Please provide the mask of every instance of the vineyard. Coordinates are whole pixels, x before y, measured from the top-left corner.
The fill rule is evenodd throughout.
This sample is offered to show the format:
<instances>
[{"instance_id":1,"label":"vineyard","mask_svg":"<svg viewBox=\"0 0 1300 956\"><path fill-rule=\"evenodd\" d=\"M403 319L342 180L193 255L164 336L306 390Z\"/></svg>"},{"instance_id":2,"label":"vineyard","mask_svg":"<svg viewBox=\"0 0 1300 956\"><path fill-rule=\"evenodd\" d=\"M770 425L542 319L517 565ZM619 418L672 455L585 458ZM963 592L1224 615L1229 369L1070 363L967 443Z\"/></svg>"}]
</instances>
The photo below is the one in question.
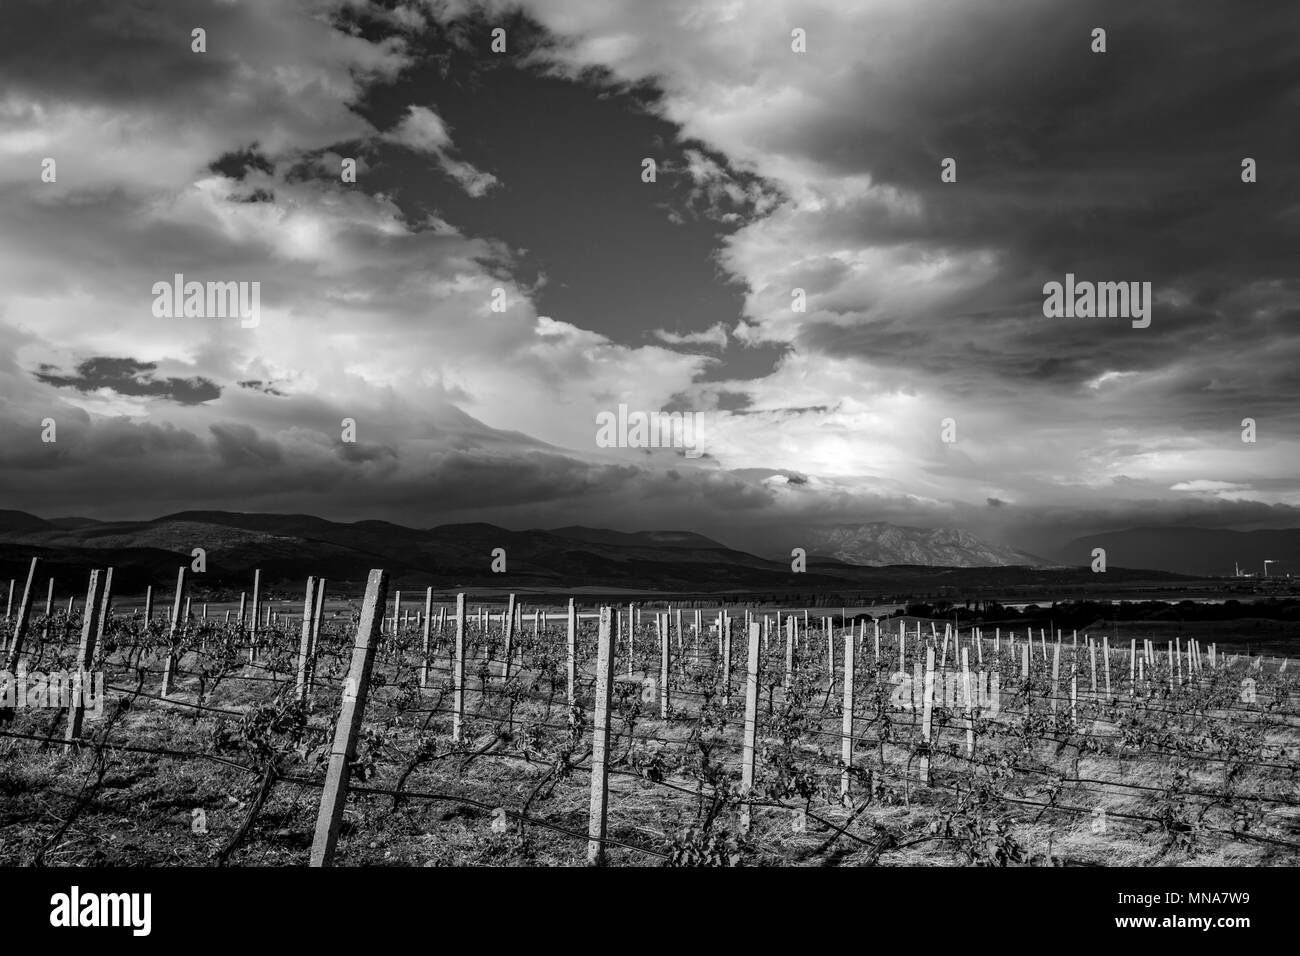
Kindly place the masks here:
<instances>
[{"instance_id":1,"label":"vineyard","mask_svg":"<svg viewBox=\"0 0 1300 956\"><path fill-rule=\"evenodd\" d=\"M0 864L89 865L976 865L980 866L1293 865L1300 863L1300 688L1288 661L1229 655L1191 640L1167 645L1078 634L962 632L935 622L826 618L818 612L655 606L525 608L513 598L488 607L465 595L390 593L386 573L372 571L363 602L326 602L327 581L310 578L297 614L271 613L258 591L238 613L194 613L183 568L165 612L114 610L110 572L93 572L83 601L35 613L35 560L21 602L3 625L7 689L0 692ZM80 671L104 674L102 703L71 695L61 707L23 704L30 676Z\"/></svg>"}]
</instances>

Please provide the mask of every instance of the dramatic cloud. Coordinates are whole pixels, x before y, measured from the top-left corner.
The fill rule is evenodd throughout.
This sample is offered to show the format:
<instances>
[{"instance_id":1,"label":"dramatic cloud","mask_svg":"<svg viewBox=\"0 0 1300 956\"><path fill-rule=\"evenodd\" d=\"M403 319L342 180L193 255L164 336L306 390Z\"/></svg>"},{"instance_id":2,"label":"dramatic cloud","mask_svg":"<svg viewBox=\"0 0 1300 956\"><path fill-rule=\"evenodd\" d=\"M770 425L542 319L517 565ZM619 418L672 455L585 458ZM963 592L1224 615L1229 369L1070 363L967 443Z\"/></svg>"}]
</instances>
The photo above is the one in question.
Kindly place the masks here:
<instances>
[{"instance_id":1,"label":"dramatic cloud","mask_svg":"<svg viewBox=\"0 0 1300 956\"><path fill-rule=\"evenodd\" d=\"M314 511L332 517L690 528L757 550L813 522L949 524L1041 552L1068 535L1145 522L1251 527L1294 525L1300 500L1300 399L1294 183L1300 171L1291 11L1226 3L831 0L807 7L757 0L709 6L686 0L371 3L360 0L89 2L55 19L35 0L8 3L0 56L0 482L7 506L47 513L147 516L166 507ZM1079 280L1152 283L1152 321L1043 317L1043 283ZM675 448L599 448L595 416L619 407L701 413L703 457ZM261 320L155 317L151 288L179 274L187 281L259 283ZM492 25L508 27L508 54L489 51ZM1094 26L1106 26L1108 52L1090 51ZM191 51L191 29L207 30L207 52ZM790 49L793 29L807 31L807 53ZM1242 182L1244 158L1256 160L1258 182ZM41 441L44 419L58 422L57 442Z\"/></svg>"},{"instance_id":2,"label":"dramatic cloud","mask_svg":"<svg viewBox=\"0 0 1300 956\"><path fill-rule=\"evenodd\" d=\"M384 136L386 140L435 157L444 171L463 187L468 194L477 198L499 183L495 177L451 156L453 149L450 136L441 119L431 110L414 104L398 126Z\"/></svg>"}]
</instances>

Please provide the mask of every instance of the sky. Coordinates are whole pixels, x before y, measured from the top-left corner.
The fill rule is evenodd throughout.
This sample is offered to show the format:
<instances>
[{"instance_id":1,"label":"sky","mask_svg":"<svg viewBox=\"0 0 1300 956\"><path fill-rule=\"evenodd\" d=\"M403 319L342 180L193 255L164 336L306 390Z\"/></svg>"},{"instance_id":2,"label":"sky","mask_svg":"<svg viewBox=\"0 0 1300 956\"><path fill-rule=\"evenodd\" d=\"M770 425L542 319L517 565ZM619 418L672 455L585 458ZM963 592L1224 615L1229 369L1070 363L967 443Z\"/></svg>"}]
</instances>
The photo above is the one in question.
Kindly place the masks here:
<instances>
[{"instance_id":1,"label":"sky","mask_svg":"<svg viewBox=\"0 0 1300 956\"><path fill-rule=\"evenodd\" d=\"M877 522L967 529L991 541L1049 555L1074 536L1135 526L1300 527L1300 338L1300 152L1298 18L1288 4L962 0L428 2L424 0L81 0L52 18L42 0L6 0L0 67L0 505L48 517L147 518L188 509L311 513L338 520L381 518L417 527L476 520L517 528L573 525L694 530L750 551L789 547L806 527ZM601 446L597 418L622 406L699 414L702 450ZM191 281L260 283L259 319L156 315L154 285L179 273ZM1151 319L1044 316L1045 283L1078 281L1151 283Z\"/></svg>"}]
</instances>

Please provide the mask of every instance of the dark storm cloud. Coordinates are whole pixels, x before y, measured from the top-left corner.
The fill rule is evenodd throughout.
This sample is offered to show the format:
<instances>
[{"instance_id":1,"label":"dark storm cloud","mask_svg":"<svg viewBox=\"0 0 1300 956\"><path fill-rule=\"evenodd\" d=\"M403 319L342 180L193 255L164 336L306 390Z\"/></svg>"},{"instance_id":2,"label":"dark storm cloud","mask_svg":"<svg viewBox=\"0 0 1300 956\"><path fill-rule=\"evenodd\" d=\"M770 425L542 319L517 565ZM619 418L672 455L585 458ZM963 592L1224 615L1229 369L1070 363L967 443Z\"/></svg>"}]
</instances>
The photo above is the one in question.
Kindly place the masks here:
<instances>
[{"instance_id":1,"label":"dark storm cloud","mask_svg":"<svg viewBox=\"0 0 1300 956\"><path fill-rule=\"evenodd\" d=\"M246 424L231 423L210 425L210 431L214 439L217 454L223 466L230 468L259 468L270 465L278 465L283 459L283 451L274 441L260 436L254 428Z\"/></svg>"},{"instance_id":2,"label":"dark storm cloud","mask_svg":"<svg viewBox=\"0 0 1300 956\"><path fill-rule=\"evenodd\" d=\"M805 156L842 175L868 173L876 184L899 187L920 201L916 215L901 215L873 199L828 215L821 238L942 255L993 250L996 273L980 286L963 285L945 305L847 328L810 322L800 344L818 350L902 357L924 371L956 373L964 346L990 332L980 309L1024 321L994 328L989 371L1077 383L1108 368L1151 369L1224 342L1259 347L1288 333L1276 320L1251 320L1248 301L1276 306L1299 293L1292 251L1300 239L1300 220L1294 213L1300 176L1300 131L1292 120L1300 83L1300 59L1294 43L1294 10L1284 5L1165 2L983 4L936 21L922 56L890 61L888 74L864 60L833 103L775 127L770 146ZM1050 322L1041 318L1042 284L1070 272L1082 280L1151 280L1156 293L1179 292L1187 305L1157 302L1152 328L1122 337L1099 320ZM835 261L803 266L809 284L826 289L818 307L860 311L865 303L847 288ZM1242 183L1240 162L1247 155L1259 161L1259 183ZM1108 52L1090 52L1090 30L1106 28ZM957 159L957 183L940 182L940 160ZM852 111L855 95L863 102L857 122L845 127L835 119ZM1259 354L1268 367L1290 361L1290 356Z\"/></svg>"},{"instance_id":3,"label":"dark storm cloud","mask_svg":"<svg viewBox=\"0 0 1300 956\"><path fill-rule=\"evenodd\" d=\"M89 358L78 364L75 375L58 375L52 367L45 365L34 375L39 381L58 387L69 387L85 392L106 388L123 395L149 397L172 401L185 405L194 405L220 398L221 389L213 382L201 377L183 378L171 377L159 379L154 376L157 363L141 362L128 358L100 357Z\"/></svg>"},{"instance_id":4,"label":"dark storm cloud","mask_svg":"<svg viewBox=\"0 0 1300 956\"><path fill-rule=\"evenodd\" d=\"M557 41L515 11L489 16L472 10L423 30L400 29L416 64L393 83L372 86L359 111L377 130L397 129L412 106L433 109L451 132L459 158L499 180L500 187L470 194L445 177L428 175L429 158L394 145L370 144L368 188L391 194L410 222L431 212L472 234L494 236L521 252L511 269L523 282L536 283L535 302L539 312L602 334L619 343L638 344L665 322L678 332L699 332L740 318L742 295L714 261L722 238L756 216L778 196L775 187L749 172L731 167L725 157L701 143L682 140L678 127L658 116L658 92L651 84L621 85L596 72L579 84L548 75L544 52ZM374 41L396 29L384 13L358 6L345 12L347 24ZM508 31L511 56L488 54L491 29L499 25ZM642 182L642 161L649 157L657 162L657 182Z\"/></svg>"}]
</instances>

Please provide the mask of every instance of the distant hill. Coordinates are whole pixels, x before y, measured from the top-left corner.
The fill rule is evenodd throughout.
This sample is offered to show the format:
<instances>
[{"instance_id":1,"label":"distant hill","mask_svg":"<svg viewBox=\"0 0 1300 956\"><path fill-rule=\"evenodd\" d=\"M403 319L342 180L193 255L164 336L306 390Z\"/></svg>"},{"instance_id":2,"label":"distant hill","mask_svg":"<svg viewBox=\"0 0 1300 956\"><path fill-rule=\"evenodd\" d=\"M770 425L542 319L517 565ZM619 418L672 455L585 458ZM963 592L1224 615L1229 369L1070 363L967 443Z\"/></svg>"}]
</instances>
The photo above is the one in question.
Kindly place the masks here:
<instances>
[{"instance_id":1,"label":"distant hill","mask_svg":"<svg viewBox=\"0 0 1300 956\"><path fill-rule=\"evenodd\" d=\"M1180 574L1202 576L1232 576L1237 562L1243 570L1262 575L1264 559L1272 559L1281 562L1270 567L1270 573L1300 575L1300 529L1244 531L1198 528L1153 528L1147 527L1092 535L1072 540L1062 550L1060 556L1063 563L1082 566L1091 562L1092 549L1105 548L1108 566L1155 569Z\"/></svg>"},{"instance_id":2,"label":"distant hill","mask_svg":"<svg viewBox=\"0 0 1300 956\"><path fill-rule=\"evenodd\" d=\"M965 531L953 529L931 529L897 526L882 521L852 526L812 529L807 538L806 550L810 554L826 555L850 564L869 566L908 565L955 567L1040 566L1049 563L1034 555L986 543Z\"/></svg>"},{"instance_id":3,"label":"distant hill","mask_svg":"<svg viewBox=\"0 0 1300 956\"><path fill-rule=\"evenodd\" d=\"M115 590L123 594L173 580L177 566L190 563L192 548L205 549L207 572L195 578L196 588L247 588L254 568L261 568L266 585L289 591L300 589L307 575L323 576L340 588L357 590L372 567L388 569L394 588L567 591L628 591L816 593L956 593L981 588L1089 588L1097 579L1085 568L1054 569L1000 566L960 568L929 565L859 566L834 555L810 554L806 572L793 573L789 559L772 560L730 548L703 535L682 531L625 532L578 527L513 531L482 522L417 529L383 521L335 522L308 515L188 511L145 521L44 520L23 512L0 512L0 578L21 578L32 556L42 557L62 592L91 568L113 566ZM1107 575L1107 584L1178 581L1175 575L1135 571ZM494 550L506 551L506 574L491 572ZM964 542L963 560L985 553Z\"/></svg>"}]
</instances>

